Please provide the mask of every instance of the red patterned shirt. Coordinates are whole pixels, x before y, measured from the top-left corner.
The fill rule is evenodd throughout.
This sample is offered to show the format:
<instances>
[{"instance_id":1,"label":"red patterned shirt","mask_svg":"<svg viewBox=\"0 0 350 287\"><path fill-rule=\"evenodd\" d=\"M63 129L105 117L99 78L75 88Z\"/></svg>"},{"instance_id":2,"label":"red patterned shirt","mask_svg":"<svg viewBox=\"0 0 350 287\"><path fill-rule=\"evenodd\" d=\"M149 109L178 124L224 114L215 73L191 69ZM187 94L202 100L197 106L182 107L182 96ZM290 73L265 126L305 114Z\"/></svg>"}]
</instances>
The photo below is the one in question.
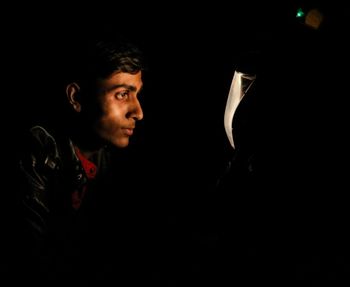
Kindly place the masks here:
<instances>
[{"instance_id":1,"label":"red patterned shirt","mask_svg":"<svg viewBox=\"0 0 350 287\"><path fill-rule=\"evenodd\" d=\"M77 210L80 206L83 198L85 195L88 183L96 177L97 169L96 165L85 157L77 147L75 147L75 150L78 157L81 162L83 168L87 177L88 181L82 188L81 190L75 190L72 194L72 204L73 208Z\"/></svg>"}]
</instances>

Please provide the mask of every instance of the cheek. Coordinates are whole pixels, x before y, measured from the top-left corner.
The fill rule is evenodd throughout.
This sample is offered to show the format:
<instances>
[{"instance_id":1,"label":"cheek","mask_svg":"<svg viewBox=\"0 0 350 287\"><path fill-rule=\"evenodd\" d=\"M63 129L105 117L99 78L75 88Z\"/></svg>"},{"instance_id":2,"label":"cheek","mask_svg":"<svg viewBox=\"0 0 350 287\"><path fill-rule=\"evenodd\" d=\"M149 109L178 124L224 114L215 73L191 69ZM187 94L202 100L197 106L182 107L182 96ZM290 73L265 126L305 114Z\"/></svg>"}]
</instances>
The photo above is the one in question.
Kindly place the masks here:
<instances>
[{"instance_id":1,"label":"cheek","mask_svg":"<svg viewBox=\"0 0 350 287\"><path fill-rule=\"evenodd\" d=\"M127 109L126 105L122 102L118 102L117 100L113 100L106 102L106 104L104 107L105 114L110 116L111 117L121 118L125 113Z\"/></svg>"},{"instance_id":2,"label":"cheek","mask_svg":"<svg viewBox=\"0 0 350 287\"><path fill-rule=\"evenodd\" d=\"M123 112L119 109L111 109L107 111L105 111L105 112L100 119L100 122L102 126L106 129L111 130L115 130L119 128L121 126L123 118Z\"/></svg>"},{"instance_id":3,"label":"cheek","mask_svg":"<svg viewBox=\"0 0 350 287\"><path fill-rule=\"evenodd\" d=\"M122 108L118 106L114 106L114 107L110 109L108 114L107 115L108 118L112 121L118 123L122 121L125 117L125 113L123 109L120 109Z\"/></svg>"},{"instance_id":4,"label":"cheek","mask_svg":"<svg viewBox=\"0 0 350 287\"><path fill-rule=\"evenodd\" d=\"M122 107L115 102L116 101L108 100L110 101L106 101L104 105L102 106L102 110L101 119L109 121L115 119L120 119L122 116L123 112Z\"/></svg>"}]
</instances>

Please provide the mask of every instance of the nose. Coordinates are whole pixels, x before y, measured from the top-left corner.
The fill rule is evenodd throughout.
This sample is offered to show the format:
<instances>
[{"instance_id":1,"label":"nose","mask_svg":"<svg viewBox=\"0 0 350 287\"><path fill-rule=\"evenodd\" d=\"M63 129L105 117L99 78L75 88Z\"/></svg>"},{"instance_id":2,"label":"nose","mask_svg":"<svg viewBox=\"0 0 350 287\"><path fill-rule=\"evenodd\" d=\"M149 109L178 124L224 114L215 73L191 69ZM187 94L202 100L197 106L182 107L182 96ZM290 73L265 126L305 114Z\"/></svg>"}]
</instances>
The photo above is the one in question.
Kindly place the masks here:
<instances>
[{"instance_id":1,"label":"nose","mask_svg":"<svg viewBox=\"0 0 350 287\"><path fill-rule=\"evenodd\" d=\"M131 117L136 120L142 120L143 118L143 111L140 103L138 99L135 99L132 104L129 112L127 116L130 117Z\"/></svg>"}]
</instances>

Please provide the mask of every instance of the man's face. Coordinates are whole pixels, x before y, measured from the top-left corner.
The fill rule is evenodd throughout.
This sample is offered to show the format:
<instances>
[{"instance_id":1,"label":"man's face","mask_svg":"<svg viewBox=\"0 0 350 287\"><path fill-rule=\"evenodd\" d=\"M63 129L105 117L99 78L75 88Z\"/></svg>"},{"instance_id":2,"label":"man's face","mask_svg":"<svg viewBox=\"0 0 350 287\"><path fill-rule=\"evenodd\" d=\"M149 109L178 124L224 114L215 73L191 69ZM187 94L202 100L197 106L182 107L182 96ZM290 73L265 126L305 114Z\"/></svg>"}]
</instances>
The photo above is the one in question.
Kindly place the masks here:
<instances>
[{"instance_id":1,"label":"man's face","mask_svg":"<svg viewBox=\"0 0 350 287\"><path fill-rule=\"evenodd\" d=\"M137 120L141 120L143 117L143 112L140 103L138 99L138 95L142 87L141 71L135 74L120 72L112 74L109 78L98 81L97 85L98 103L100 107L100 113L94 125L94 130L101 139L108 142L117 147L126 147L129 143L129 139L133 132Z\"/></svg>"}]
</instances>

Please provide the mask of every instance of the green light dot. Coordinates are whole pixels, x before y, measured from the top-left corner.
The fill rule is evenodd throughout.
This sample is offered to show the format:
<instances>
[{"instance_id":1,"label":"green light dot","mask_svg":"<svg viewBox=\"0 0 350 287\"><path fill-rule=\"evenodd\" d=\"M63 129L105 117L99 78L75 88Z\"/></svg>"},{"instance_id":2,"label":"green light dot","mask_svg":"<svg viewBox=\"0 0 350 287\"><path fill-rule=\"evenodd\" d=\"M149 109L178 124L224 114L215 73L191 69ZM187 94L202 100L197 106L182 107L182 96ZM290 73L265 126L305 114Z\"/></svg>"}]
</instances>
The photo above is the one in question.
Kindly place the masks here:
<instances>
[{"instance_id":1,"label":"green light dot","mask_svg":"<svg viewBox=\"0 0 350 287\"><path fill-rule=\"evenodd\" d=\"M303 17L305 13L303 11L300 7L297 11L296 16L298 18Z\"/></svg>"}]
</instances>

